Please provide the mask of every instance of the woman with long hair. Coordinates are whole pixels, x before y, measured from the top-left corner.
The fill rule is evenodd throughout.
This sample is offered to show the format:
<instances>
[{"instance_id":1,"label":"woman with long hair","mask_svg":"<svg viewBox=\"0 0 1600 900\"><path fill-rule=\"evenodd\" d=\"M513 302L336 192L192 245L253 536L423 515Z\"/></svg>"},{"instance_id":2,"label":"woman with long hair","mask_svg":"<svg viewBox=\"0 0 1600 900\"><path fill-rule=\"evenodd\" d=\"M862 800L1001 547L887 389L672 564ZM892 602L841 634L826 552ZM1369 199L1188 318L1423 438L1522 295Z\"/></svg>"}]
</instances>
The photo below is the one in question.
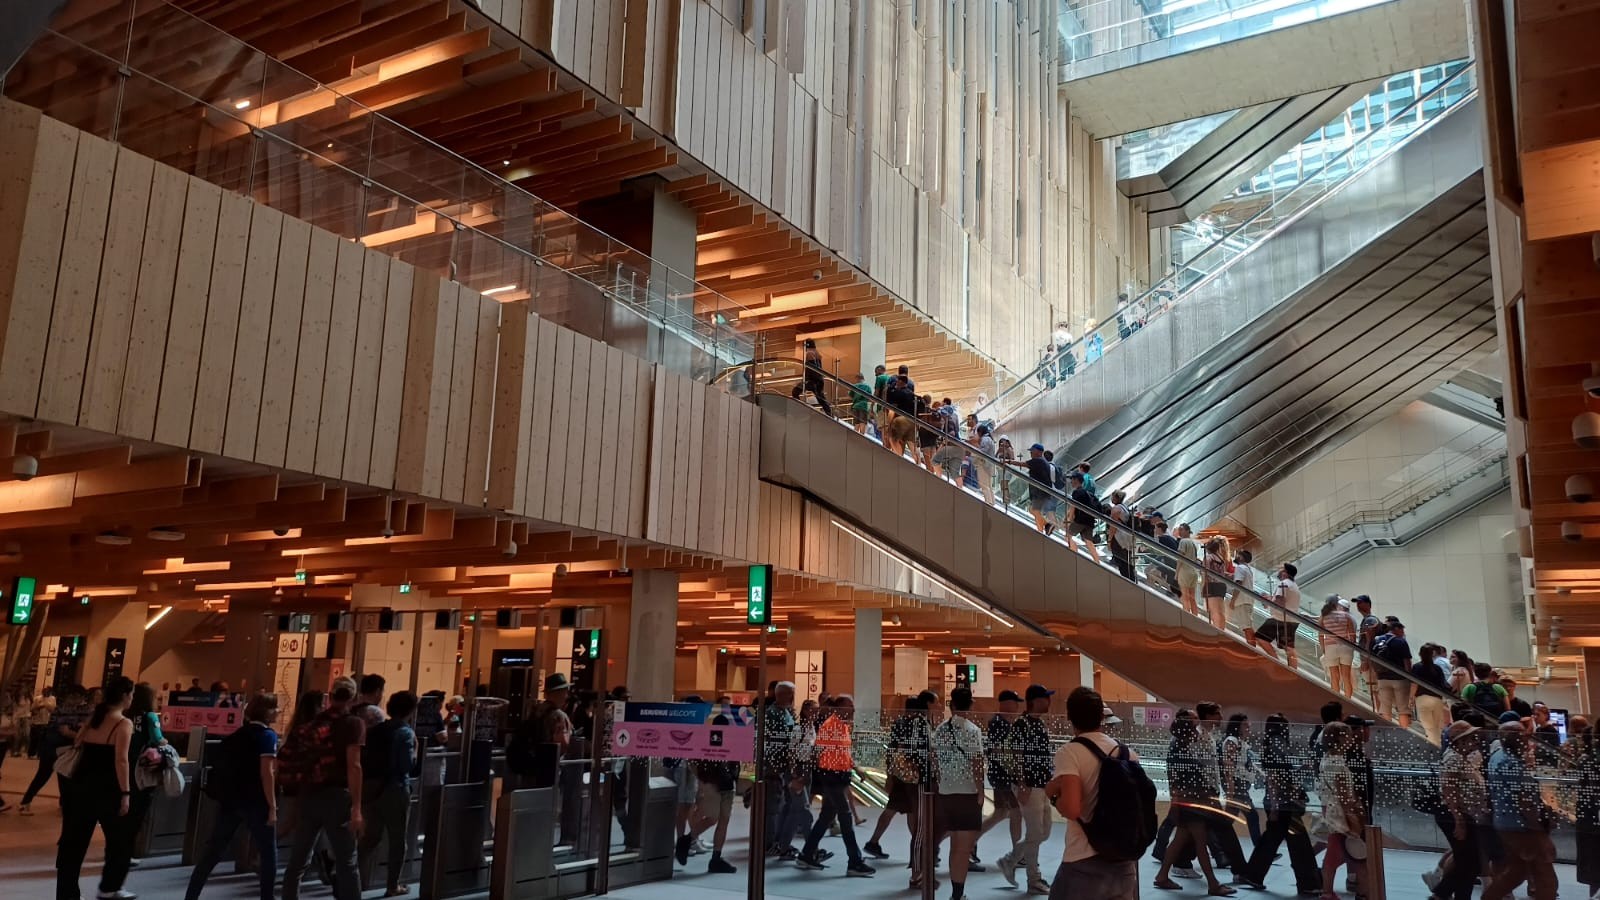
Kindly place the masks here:
<instances>
[{"instance_id":1,"label":"woman with long hair","mask_svg":"<svg viewBox=\"0 0 1600 900\"><path fill-rule=\"evenodd\" d=\"M1253 845L1260 842L1262 834L1258 810L1254 806L1250 790L1256 778L1259 768L1250 740L1250 729L1248 715L1235 712L1224 726L1224 739L1222 745L1221 773L1225 797L1232 814L1244 816Z\"/></svg>"},{"instance_id":2,"label":"woman with long hair","mask_svg":"<svg viewBox=\"0 0 1600 900\"><path fill-rule=\"evenodd\" d=\"M70 774L60 779L63 815L57 857L57 900L81 900L80 884L83 862L97 824L105 837L105 859L98 892L99 898L134 898L133 894L122 889L131 861L133 833L122 820L129 815L132 782L129 749L132 737L132 722L122 714L130 701L127 686L119 681L105 688L87 723L78 732L74 743L78 756Z\"/></svg>"},{"instance_id":3,"label":"woman with long hair","mask_svg":"<svg viewBox=\"0 0 1600 900\"><path fill-rule=\"evenodd\" d=\"M275 781L278 737L272 726L279 713L278 700L275 694L259 694L250 699L243 710L244 726L224 739L218 753L220 761L213 769L207 792L222 799L213 830L198 859L188 884L184 900L198 900L202 889L241 825L247 829L258 855L257 873L261 900L273 900L276 874L276 839L277 805ZM303 699L319 692L309 692Z\"/></svg>"},{"instance_id":4,"label":"woman with long hair","mask_svg":"<svg viewBox=\"0 0 1600 900\"><path fill-rule=\"evenodd\" d=\"M1466 652L1458 649L1450 652L1449 656L1450 670L1450 684L1451 692L1459 696L1467 685L1472 683L1474 679L1474 662Z\"/></svg>"},{"instance_id":5,"label":"woman with long hair","mask_svg":"<svg viewBox=\"0 0 1600 900\"><path fill-rule=\"evenodd\" d=\"M1323 665L1328 677L1331 690L1351 699L1354 690L1353 673L1356 631L1355 623L1346 609L1341 606L1337 595L1330 595L1320 612L1318 637Z\"/></svg>"},{"instance_id":6,"label":"woman with long hair","mask_svg":"<svg viewBox=\"0 0 1600 900\"><path fill-rule=\"evenodd\" d=\"M1265 890L1264 880L1281 844L1286 843L1298 890L1302 894L1321 891L1321 878L1316 857L1304 820L1308 799L1300 778L1299 768L1302 763L1291 756L1290 726L1286 716L1272 713L1265 721L1261 743L1261 764L1266 784L1265 807L1267 822L1261 837L1253 842L1252 853L1244 869L1234 871L1242 882L1258 890Z\"/></svg>"},{"instance_id":7,"label":"woman with long hair","mask_svg":"<svg viewBox=\"0 0 1600 900\"><path fill-rule=\"evenodd\" d=\"M1317 831L1327 839L1327 848L1322 864L1321 900L1340 900L1334 889L1335 877L1339 868L1352 860L1348 852L1350 841L1361 839L1364 830L1365 814L1360 793L1356 789L1355 778L1346 760L1346 754L1355 740L1351 727L1339 721L1326 726L1321 735L1324 754L1317 777L1318 793L1323 805Z\"/></svg>"},{"instance_id":8,"label":"woman with long hair","mask_svg":"<svg viewBox=\"0 0 1600 900\"><path fill-rule=\"evenodd\" d=\"M1158 889L1176 891L1182 888L1170 878L1171 868L1189 848L1193 849L1208 887L1208 896L1230 896L1237 892L1219 881L1212 867L1207 845L1207 811L1215 805L1218 792L1218 774L1214 753L1201 743L1210 739L1200 736L1195 718L1180 717L1173 720L1168 760L1169 793L1176 816L1176 834L1167 847L1153 884Z\"/></svg>"},{"instance_id":9,"label":"woman with long hair","mask_svg":"<svg viewBox=\"0 0 1600 900\"><path fill-rule=\"evenodd\" d=\"M1213 627L1221 631L1226 631L1227 596L1229 587L1227 579L1233 566L1231 553L1225 536L1217 535L1208 540L1205 545L1205 566L1207 571L1203 591L1207 615Z\"/></svg>"},{"instance_id":10,"label":"woman with long hair","mask_svg":"<svg viewBox=\"0 0 1600 900\"><path fill-rule=\"evenodd\" d=\"M138 773L141 760L167 742L160 726L159 717L154 710L155 694L149 683L132 685L126 716L134 724L129 747L130 762L134 772ZM130 840L138 833L149 813L156 786L140 787L136 778L130 804L130 811L124 824L130 833ZM160 756L158 751L156 758L148 763L153 767L160 767ZM131 679L120 679L131 684Z\"/></svg>"}]
</instances>

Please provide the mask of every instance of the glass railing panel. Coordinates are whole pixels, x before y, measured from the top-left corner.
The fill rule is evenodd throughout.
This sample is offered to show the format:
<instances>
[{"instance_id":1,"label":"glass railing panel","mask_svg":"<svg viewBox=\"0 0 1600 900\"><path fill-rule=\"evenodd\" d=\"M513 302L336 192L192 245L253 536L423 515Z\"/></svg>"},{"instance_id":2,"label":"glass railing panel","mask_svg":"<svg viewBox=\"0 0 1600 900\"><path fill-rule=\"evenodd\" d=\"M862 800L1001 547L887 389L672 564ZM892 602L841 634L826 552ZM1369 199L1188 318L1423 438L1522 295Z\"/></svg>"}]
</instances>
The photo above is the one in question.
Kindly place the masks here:
<instances>
[{"instance_id":1,"label":"glass railing panel","mask_svg":"<svg viewBox=\"0 0 1600 900\"><path fill-rule=\"evenodd\" d=\"M362 238L374 202L373 192L358 174L306 153L301 148L264 135L253 140L255 148L250 195L255 201L347 239Z\"/></svg>"},{"instance_id":2,"label":"glass railing panel","mask_svg":"<svg viewBox=\"0 0 1600 900\"><path fill-rule=\"evenodd\" d=\"M71 126L99 137L111 139L115 133L119 107L116 89L120 79L114 59L82 51L78 45L52 32L45 32L35 43L30 51L5 77L5 95L30 106L52 111L52 116Z\"/></svg>"},{"instance_id":3,"label":"glass railing panel","mask_svg":"<svg viewBox=\"0 0 1600 900\"><path fill-rule=\"evenodd\" d=\"M1353 180L1363 172L1425 131L1425 127L1407 127L1401 134L1388 127L1367 133L1296 184L1282 189L1273 187L1272 201L1229 230L1139 296L1117 305L1111 319L1094 323L1069 346L1047 354L1032 372L1008 387L978 411L981 419L1003 422L1074 374L1079 367L1088 365L1182 301L1185 295L1210 279L1223 276L1232 264ZM1475 95L1475 68L1466 65L1407 110L1463 84L1470 86L1458 94L1454 104L1424 123L1430 124Z\"/></svg>"},{"instance_id":4,"label":"glass railing panel","mask_svg":"<svg viewBox=\"0 0 1600 900\"><path fill-rule=\"evenodd\" d=\"M1074 5L1062 28L1072 50L1072 62L1080 62L1106 54L1165 40L1167 56L1250 37L1371 6L1389 0L1261 0L1238 2L1176 0L1157 5L1117 0L1104 0ZM1073 77L1069 67L1066 77Z\"/></svg>"}]
</instances>

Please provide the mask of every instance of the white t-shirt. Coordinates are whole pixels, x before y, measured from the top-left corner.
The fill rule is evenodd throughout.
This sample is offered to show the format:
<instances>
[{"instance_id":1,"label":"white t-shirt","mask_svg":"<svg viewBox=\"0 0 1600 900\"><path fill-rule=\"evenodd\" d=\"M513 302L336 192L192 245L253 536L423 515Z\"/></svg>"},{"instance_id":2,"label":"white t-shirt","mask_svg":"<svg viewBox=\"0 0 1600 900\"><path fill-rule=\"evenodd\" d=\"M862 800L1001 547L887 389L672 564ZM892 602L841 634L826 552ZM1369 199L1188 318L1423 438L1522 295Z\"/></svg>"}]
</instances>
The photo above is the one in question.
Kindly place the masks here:
<instances>
[{"instance_id":1,"label":"white t-shirt","mask_svg":"<svg viewBox=\"0 0 1600 900\"><path fill-rule=\"evenodd\" d=\"M1100 760L1091 750L1074 742L1069 742L1056 752L1054 763L1056 776L1073 775L1080 779L1082 798L1082 819L1092 821L1097 803ZM1096 855L1082 827L1077 821L1068 820L1067 833L1063 862L1074 862L1090 858ZM1094 741L1108 756L1115 752L1118 741L1103 732L1090 732L1082 736ZM1130 759L1137 760L1138 756L1129 748Z\"/></svg>"},{"instance_id":2,"label":"white t-shirt","mask_svg":"<svg viewBox=\"0 0 1600 900\"><path fill-rule=\"evenodd\" d=\"M1292 579L1280 578L1274 596L1288 612L1297 612L1300 606L1301 596L1300 588ZM1286 613L1280 612L1275 612L1275 617L1282 621L1287 619Z\"/></svg>"},{"instance_id":3,"label":"white t-shirt","mask_svg":"<svg viewBox=\"0 0 1600 900\"><path fill-rule=\"evenodd\" d=\"M978 771L983 771L982 762L984 743L983 732L976 724L956 714L932 730L932 745L939 768L937 792L942 795L978 794L979 786L974 777L974 762L978 760Z\"/></svg>"}]
</instances>

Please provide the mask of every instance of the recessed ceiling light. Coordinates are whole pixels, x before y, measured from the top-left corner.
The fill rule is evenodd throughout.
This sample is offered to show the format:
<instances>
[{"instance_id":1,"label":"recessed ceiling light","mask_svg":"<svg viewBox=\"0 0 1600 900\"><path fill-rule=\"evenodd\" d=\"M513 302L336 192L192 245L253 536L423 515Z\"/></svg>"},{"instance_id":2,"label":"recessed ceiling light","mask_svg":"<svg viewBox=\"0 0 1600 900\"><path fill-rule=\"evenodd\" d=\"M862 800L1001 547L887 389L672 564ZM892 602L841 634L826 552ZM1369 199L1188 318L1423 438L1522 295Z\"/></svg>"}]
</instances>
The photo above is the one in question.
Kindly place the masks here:
<instances>
[{"instance_id":1,"label":"recessed ceiling light","mask_svg":"<svg viewBox=\"0 0 1600 900\"><path fill-rule=\"evenodd\" d=\"M485 296L490 296L515 290L518 286L515 284L508 284L486 290L482 292Z\"/></svg>"},{"instance_id":2,"label":"recessed ceiling light","mask_svg":"<svg viewBox=\"0 0 1600 900\"><path fill-rule=\"evenodd\" d=\"M131 544L132 540L129 536L124 535L114 531L105 531L96 535L95 542L103 545L112 546L125 546Z\"/></svg>"},{"instance_id":3,"label":"recessed ceiling light","mask_svg":"<svg viewBox=\"0 0 1600 900\"><path fill-rule=\"evenodd\" d=\"M237 101L234 105L235 110L243 110L248 109L251 105L251 101L247 99Z\"/></svg>"},{"instance_id":4,"label":"recessed ceiling light","mask_svg":"<svg viewBox=\"0 0 1600 900\"><path fill-rule=\"evenodd\" d=\"M171 542L182 541L186 536L184 532L175 528L168 526L157 526L149 530L147 534L148 539L155 541Z\"/></svg>"},{"instance_id":5,"label":"recessed ceiling light","mask_svg":"<svg viewBox=\"0 0 1600 900\"><path fill-rule=\"evenodd\" d=\"M511 162L510 160L503 160L502 165L506 167L510 166Z\"/></svg>"}]
</instances>

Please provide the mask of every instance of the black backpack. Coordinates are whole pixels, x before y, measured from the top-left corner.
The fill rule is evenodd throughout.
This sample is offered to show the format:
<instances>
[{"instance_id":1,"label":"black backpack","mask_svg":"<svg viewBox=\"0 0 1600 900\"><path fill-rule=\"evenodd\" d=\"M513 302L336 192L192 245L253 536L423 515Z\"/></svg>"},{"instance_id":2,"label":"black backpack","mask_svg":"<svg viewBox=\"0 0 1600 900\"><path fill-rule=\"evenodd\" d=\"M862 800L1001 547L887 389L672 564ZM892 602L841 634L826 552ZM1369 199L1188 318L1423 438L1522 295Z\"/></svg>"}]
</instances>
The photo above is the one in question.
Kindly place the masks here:
<instances>
[{"instance_id":1,"label":"black backpack","mask_svg":"<svg viewBox=\"0 0 1600 900\"><path fill-rule=\"evenodd\" d=\"M1096 854L1107 861L1121 862L1139 860L1156 839L1157 823L1155 810L1156 787L1138 762L1133 760L1127 746L1119 742L1115 755L1108 756L1093 740L1080 736L1072 742L1088 747L1100 762L1097 784L1098 792L1093 819L1079 822Z\"/></svg>"},{"instance_id":2,"label":"black backpack","mask_svg":"<svg viewBox=\"0 0 1600 900\"><path fill-rule=\"evenodd\" d=\"M246 724L221 740L215 760L206 776L203 791L206 796L227 808L258 803L263 794L260 770L260 758L256 729L265 727L253 722Z\"/></svg>"},{"instance_id":3,"label":"black backpack","mask_svg":"<svg viewBox=\"0 0 1600 900\"><path fill-rule=\"evenodd\" d=\"M1476 707L1497 717L1508 710L1507 701L1496 690L1497 684L1492 681L1479 680L1474 682L1474 694L1472 698L1472 704Z\"/></svg>"},{"instance_id":4,"label":"black backpack","mask_svg":"<svg viewBox=\"0 0 1600 900\"><path fill-rule=\"evenodd\" d=\"M514 774L532 780L533 785L542 787L553 785L560 761L559 750L553 742L552 722L560 707L542 701L535 707L530 716L522 721L514 733L506 751L506 766Z\"/></svg>"},{"instance_id":5,"label":"black backpack","mask_svg":"<svg viewBox=\"0 0 1600 900\"><path fill-rule=\"evenodd\" d=\"M362 752L363 779L368 782L386 782L391 774L392 744L400 723L393 719L387 719L368 730Z\"/></svg>"}]
</instances>

